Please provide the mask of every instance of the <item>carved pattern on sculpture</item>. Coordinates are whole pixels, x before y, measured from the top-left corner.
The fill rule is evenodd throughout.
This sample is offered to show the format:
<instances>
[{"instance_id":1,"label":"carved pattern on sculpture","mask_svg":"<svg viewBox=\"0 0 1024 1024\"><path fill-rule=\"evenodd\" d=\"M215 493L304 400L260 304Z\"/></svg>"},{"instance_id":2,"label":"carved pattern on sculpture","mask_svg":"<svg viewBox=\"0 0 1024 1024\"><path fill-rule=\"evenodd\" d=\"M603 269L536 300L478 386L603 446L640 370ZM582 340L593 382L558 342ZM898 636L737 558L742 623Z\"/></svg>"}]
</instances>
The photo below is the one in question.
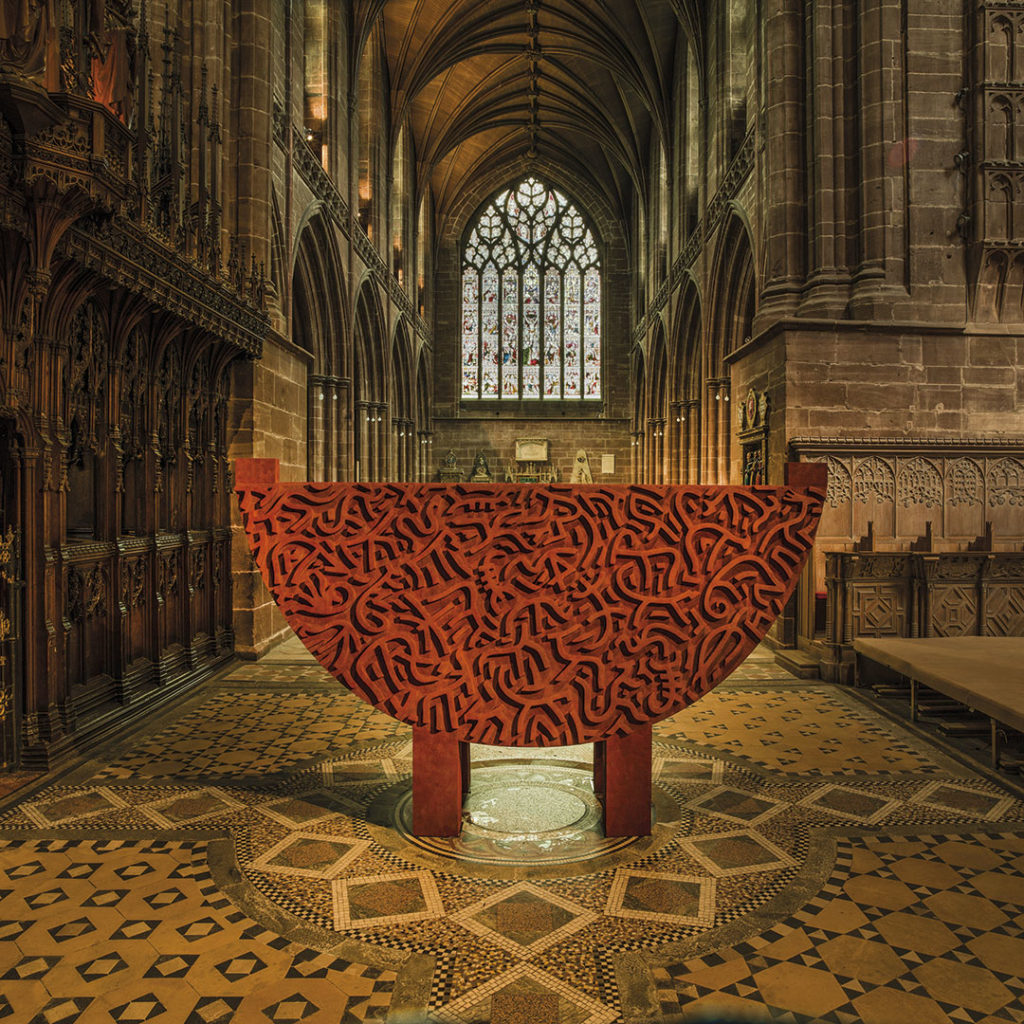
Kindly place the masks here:
<instances>
[{"instance_id":1,"label":"carved pattern on sculpture","mask_svg":"<svg viewBox=\"0 0 1024 1024\"><path fill-rule=\"evenodd\" d=\"M898 484L899 499L905 508L913 504L922 504L928 508L941 506L943 501L943 489L941 476L933 463L925 458L915 458L904 463L899 471Z\"/></svg>"},{"instance_id":2,"label":"carved pattern on sculpture","mask_svg":"<svg viewBox=\"0 0 1024 1024\"><path fill-rule=\"evenodd\" d=\"M892 467L880 458L873 456L864 460L857 466L853 476L854 499L864 504L872 499L882 503L895 501L895 477Z\"/></svg>"},{"instance_id":3,"label":"carved pattern on sculpture","mask_svg":"<svg viewBox=\"0 0 1024 1024\"><path fill-rule=\"evenodd\" d=\"M761 638L782 607L812 544L825 490L759 488L333 484L271 485L241 483L241 510L256 560L283 613L322 665L370 703L402 721L458 735L461 740L523 746L547 746L594 741L662 719L692 702L728 675Z\"/></svg>"}]
</instances>

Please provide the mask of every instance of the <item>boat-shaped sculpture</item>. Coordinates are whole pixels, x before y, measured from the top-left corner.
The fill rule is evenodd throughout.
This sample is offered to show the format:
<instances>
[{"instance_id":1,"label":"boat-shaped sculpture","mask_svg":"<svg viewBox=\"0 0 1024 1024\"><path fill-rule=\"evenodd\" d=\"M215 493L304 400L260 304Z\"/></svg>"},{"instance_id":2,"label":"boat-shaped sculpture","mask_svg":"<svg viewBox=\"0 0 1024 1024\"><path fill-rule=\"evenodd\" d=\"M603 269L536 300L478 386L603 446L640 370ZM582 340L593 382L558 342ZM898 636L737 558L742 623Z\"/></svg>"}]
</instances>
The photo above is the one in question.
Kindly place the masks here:
<instances>
[{"instance_id":1,"label":"boat-shaped sculpture","mask_svg":"<svg viewBox=\"0 0 1024 1024\"><path fill-rule=\"evenodd\" d=\"M692 703L728 676L760 642L792 593L813 544L825 491L824 465L789 464L784 487L524 484L279 483L277 460L237 460L236 483L244 527L257 564L285 619L324 668L370 704L413 727L413 824L417 835L457 835L468 776L468 742L533 748L595 742L595 787L603 800L605 832L610 835L646 834L650 830L651 726Z\"/></svg>"}]
</instances>

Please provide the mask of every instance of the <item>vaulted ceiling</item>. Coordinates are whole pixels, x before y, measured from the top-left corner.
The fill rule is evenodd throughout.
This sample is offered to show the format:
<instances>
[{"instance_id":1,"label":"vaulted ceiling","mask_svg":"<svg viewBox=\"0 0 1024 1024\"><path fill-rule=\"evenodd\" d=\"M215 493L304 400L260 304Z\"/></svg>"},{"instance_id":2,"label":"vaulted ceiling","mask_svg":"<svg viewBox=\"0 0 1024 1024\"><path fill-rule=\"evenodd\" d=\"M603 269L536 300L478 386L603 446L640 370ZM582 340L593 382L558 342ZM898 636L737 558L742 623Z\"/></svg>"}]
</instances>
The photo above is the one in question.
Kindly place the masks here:
<instances>
[{"instance_id":1,"label":"vaulted ceiling","mask_svg":"<svg viewBox=\"0 0 1024 1024\"><path fill-rule=\"evenodd\" d=\"M701 34L697 0L363 0L357 5L356 40L361 50L379 19L390 79L391 124L409 123L415 144L420 190L432 184L440 221L474 183L527 156L560 168L601 192L616 215L626 216L634 189L643 192L653 137L669 141L678 42Z\"/></svg>"}]
</instances>

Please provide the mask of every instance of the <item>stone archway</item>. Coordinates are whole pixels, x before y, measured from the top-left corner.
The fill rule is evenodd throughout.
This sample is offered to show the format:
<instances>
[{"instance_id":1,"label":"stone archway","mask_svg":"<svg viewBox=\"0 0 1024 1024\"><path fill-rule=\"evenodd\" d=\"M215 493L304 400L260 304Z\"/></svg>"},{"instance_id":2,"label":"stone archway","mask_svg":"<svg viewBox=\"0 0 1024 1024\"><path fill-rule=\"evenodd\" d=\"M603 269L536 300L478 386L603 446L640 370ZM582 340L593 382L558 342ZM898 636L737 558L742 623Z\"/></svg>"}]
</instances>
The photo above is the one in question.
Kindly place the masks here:
<instances>
[{"instance_id":1,"label":"stone archway","mask_svg":"<svg viewBox=\"0 0 1024 1024\"><path fill-rule=\"evenodd\" d=\"M729 359L751 338L756 307L757 287L750 233L739 213L734 209L727 222L720 239L711 290L711 310L705 366L704 413L704 482L725 484L730 478L732 427L732 394Z\"/></svg>"},{"instance_id":2,"label":"stone archway","mask_svg":"<svg viewBox=\"0 0 1024 1024\"><path fill-rule=\"evenodd\" d=\"M669 452L670 478L673 483L697 483L699 474L700 430L700 371L702 316L700 297L692 277L687 282L682 295L672 348L671 400L669 414Z\"/></svg>"},{"instance_id":3,"label":"stone archway","mask_svg":"<svg viewBox=\"0 0 1024 1024\"><path fill-rule=\"evenodd\" d=\"M357 480L372 481L388 479L387 451L388 411L386 388L387 381L383 356L386 334L383 312L372 284L367 279L361 287L356 301L353 337L353 415L354 475Z\"/></svg>"}]
</instances>

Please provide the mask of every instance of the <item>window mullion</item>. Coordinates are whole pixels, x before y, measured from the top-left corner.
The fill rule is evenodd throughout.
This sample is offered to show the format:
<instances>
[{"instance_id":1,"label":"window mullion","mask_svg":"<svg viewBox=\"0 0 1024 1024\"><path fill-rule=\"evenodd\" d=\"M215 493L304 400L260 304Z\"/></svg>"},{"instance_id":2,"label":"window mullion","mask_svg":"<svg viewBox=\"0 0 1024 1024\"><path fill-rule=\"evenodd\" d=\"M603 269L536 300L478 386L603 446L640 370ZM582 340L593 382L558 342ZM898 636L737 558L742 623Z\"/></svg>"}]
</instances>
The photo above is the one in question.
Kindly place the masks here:
<instances>
[{"instance_id":1,"label":"window mullion","mask_svg":"<svg viewBox=\"0 0 1024 1024\"><path fill-rule=\"evenodd\" d=\"M505 299L504 272L499 266L497 278L497 310L498 314L497 347L497 399L501 400L504 396L504 340L505 336L504 323L504 303Z\"/></svg>"},{"instance_id":2,"label":"window mullion","mask_svg":"<svg viewBox=\"0 0 1024 1024\"><path fill-rule=\"evenodd\" d=\"M568 291L565 287L565 266L558 271L561 275L558 281L559 291L559 302L561 309L558 318L558 363L562 378L561 382L558 388L558 397L565 401L565 324L567 320L568 304L567 306Z\"/></svg>"},{"instance_id":3,"label":"window mullion","mask_svg":"<svg viewBox=\"0 0 1024 1024\"><path fill-rule=\"evenodd\" d=\"M525 277L523 262L520 258L517 270L517 300L518 312L516 336L517 340L516 351L516 377L518 386L517 397L521 401L524 395L523 386L523 348L525 340L524 321L525 306L524 299Z\"/></svg>"},{"instance_id":4,"label":"window mullion","mask_svg":"<svg viewBox=\"0 0 1024 1024\"><path fill-rule=\"evenodd\" d=\"M585 372L586 360L586 272L581 268L579 283L579 355L579 397L583 400L586 396L586 376Z\"/></svg>"},{"instance_id":5,"label":"window mullion","mask_svg":"<svg viewBox=\"0 0 1024 1024\"><path fill-rule=\"evenodd\" d=\"M477 309L478 313L477 322L477 339L478 357L477 361L478 399L483 399L483 332L484 328L483 317L484 275L483 269L478 269L477 274Z\"/></svg>"},{"instance_id":6,"label":"window mullion","mask_svg":"<svg viewBox=\"0 0 1024 1024\"><path fill-rule=\"evenodd\" d=\"M546 380L545 376L546 356L546 293L547 289L546 272L543 266L538 262L539 287L538 292L538 313L539 317L538 330L539 334L538 339L539 371L538 378L539 398L543 401L546 395Z\"/></svg>"}]
</instances>

